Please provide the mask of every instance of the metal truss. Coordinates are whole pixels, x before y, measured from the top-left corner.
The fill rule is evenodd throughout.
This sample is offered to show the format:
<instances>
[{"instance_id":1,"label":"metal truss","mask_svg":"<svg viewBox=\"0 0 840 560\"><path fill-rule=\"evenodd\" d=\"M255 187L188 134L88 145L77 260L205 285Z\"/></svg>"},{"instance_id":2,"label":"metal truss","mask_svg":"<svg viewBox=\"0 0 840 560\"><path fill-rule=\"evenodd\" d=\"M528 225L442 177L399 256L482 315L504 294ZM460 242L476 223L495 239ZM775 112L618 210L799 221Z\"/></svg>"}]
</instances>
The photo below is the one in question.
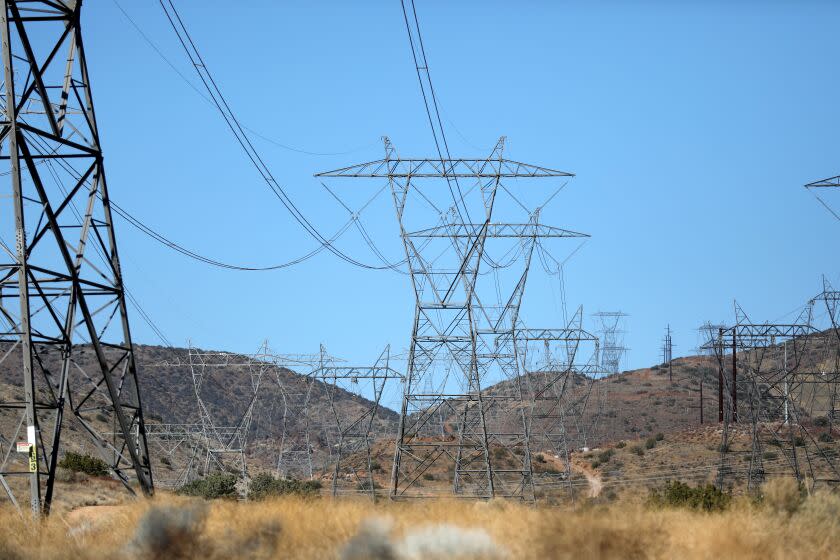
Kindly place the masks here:
<instances>
[{"instance_id":1,"label":"metal truss","mask_svg":"<svg viewBox=\"0 0 840 560\"><path fill-rule=\"evenodd\" d=\"M836 188L840 187L840 175L828 178L819 180L805 185L805 188Z\"/></svg>"},{"instance_id":2,"label":"metal truss","mask_svg":"<svg viewBox=\"0 0 840 560\"><path fill-rule=\"evenodd\" d=\"M153 451L152 455L156 460L155 477L157 486L171 489L176 489L199 477L201 470L201 461L206 455L204 427L200 424L181 424L150 422L146 424L148 445Z\"/></svg>"},{"instance_id":3,"label":"metal truss","mask_svg":"<svg viewBox=\"0 0 840 560\"><path fill-rule=\"evenodd\" d=\"M546 452L564 459L565 471L559 474L551 470L534 473L535 487L548 489L564 482L568 487L569 495L573 499L571 450L586 445L587 423L583 416L599 371L599 338L582 328L583 310L581 306L564 329L546 329L520 328L517 332L519 343L521 367L531 401L529 416L532 452Z\"/></svg>"},{"instance_id":4,"label":"metal truss","mask_svg":"<svg viewBox=\"0 0 840 560\"><path fill-rule=\"evenodd\" d=\"M48 513L54 494L55 475L62 448L62 428L66 411L91 439L116 478L133 494L135 485L146 495L154 492L134 354L126 308L125 295L80 22L81 2L70 0L3 0L0 9L0 30L3 65L2 118L0 125L0 160L5 164L0 201L0 359L20 363L24 395L8 397L0 404L0 431L10 448L0 459L0 483L12 504L19 506L19 496L29 493L29 506L35 515ZM24 454L11 452L12 442Z\"/></svg>"},{"instance_id":5,"label":"metal truss","mask_svg":"<svg viewBox=\"0 0 840 560\"><path fill-rule=\"evenodd\" d=\"M840 481L836 453L830 446L832 428L822 420L832 415L840 373L837 368L837 346L834 334L816 329L812 324L812 300L804 309L796 321L787 324L753 323L736 303L736 324L720 328L705 347L712 349L719 365L719 419L723 425L718 483L723 487L733 471L730 464L732 429L739 424L748 426L750 443L748 488L755 488L770 474L791 474L811 489L820 484L836 485ZM768 446L776 447L783 456L781 471L766 470L764 454Z\"/></svg>"},{"instance_id":6,"label":"metal truss","mask_svg":"<svg viewBox=\"0 0 840 560\"><path fill-rule=\"evenodd\" d=\"M522 179L572 177L569 173L504 159L504 137L486 159L400 159L386 137L384 159L317 174L322 178L387 178L392 194L415 297L415 313L390 492L392 499L413 498L438 495L424 487L422 478L441 468L450 469L453 495L477 498L510 497L533 501L534 493L529 436L528 397L524 395L518 361L516 327L535 242L542 237L582 237L586 235L541 225L536 211L526 223L493 223L494 202L504 179ZM436 192L444 180L454 198L453 181L460 195L447 212L442 210L426 195L426 183L434 183ZM472 224L470 210L482 219ZM459 180L469 184L463 193Z\"/></svg>"},{"instance_id":7,"label":"metal truss","mask_svg":"<svg viewBox=\"0 0 840 560\"><path fill-rule=\"evenodd\" d=\"M603 370L606 375L614 375L620 372L621 368L621 361L627 349L623 344L623 336L624 332L621 327L623 320L629 315L620 311L612 311L610 312L598 312L593 315L599 322L599 332L601 336L601 365Z\"/></svg>"},{"instance_id":8,"label":"metal truss","mask_svg":"<svg viewBox=\"0 0 840 560\"><path fill-rule=\"evenodd\" d=\"M201 426L204 451L202 474L206 474L214 470L237 473L241 478L247 480L249 476L246 459L246 451L252 418L263 377L266 371L274 365L268 360L272 357L265 342L255 355L245 356L223 352L207 352L196 349L190 345L188 352L190 366ZM203 389L216 369L245 368L249 375L250 387L248 404L237 422L231 425L219 425L212 411L213 404L207 402ZM227 391L230 387L224 386L223 391Z\"/></svg>"},{"instance_id":9,"label":"metal truss","mask_svg":"<svg viewBox=\"0 0 840 560\"><path fill-rule=\"evenodd\" d=\"M822 197L820 193L827 190L840 188L840 176L836 176L824 179L823 179L804 185L808 190L833 217L839 221L840 221L840 213L825 200Z\"/></svg>"},{"instance_id":10,"label":"metal truss","mask_svg":"<svg viewBox=\"0 0 840 560\"><path fill-rule=\"evenodd\" d=\"M340 491L348 491L347 484L352 484L350 491L367 493L375 502L377 485L374 479L374 468L371 446L377 435L377 416L381 407L380 403L387 383L394 380L404 381L404 376L390 367L390 346L386 347L372 366L354 366L335 363L322 345L318 367L308 376L326 395L331 413L331 422L327 428L333 433L330 440L335 442L332 454L331 494L336 497ZM343 393L351 393L365 398L371 404L357 413L349 416L336 400Z\"/></svg>"},{"instance_id":11,"label":"metal truss","mask_svg":"<svg viewBox=\"0 0 840 560\"><path fill-rule=\"evenodd\" d=\"M311 439L309 404L312 397L313 386L310 375L321 359L321 355L300 355L292 358L286 356L274 358L275 379L280 390L283 406L281 425L281 435L277 459L276 474L282 478L299 478L309 480L313 479L313 457L314 451ZM300 378L286 381L281 374L286 370L297 374Z\"/></svg>"}]
</instances>

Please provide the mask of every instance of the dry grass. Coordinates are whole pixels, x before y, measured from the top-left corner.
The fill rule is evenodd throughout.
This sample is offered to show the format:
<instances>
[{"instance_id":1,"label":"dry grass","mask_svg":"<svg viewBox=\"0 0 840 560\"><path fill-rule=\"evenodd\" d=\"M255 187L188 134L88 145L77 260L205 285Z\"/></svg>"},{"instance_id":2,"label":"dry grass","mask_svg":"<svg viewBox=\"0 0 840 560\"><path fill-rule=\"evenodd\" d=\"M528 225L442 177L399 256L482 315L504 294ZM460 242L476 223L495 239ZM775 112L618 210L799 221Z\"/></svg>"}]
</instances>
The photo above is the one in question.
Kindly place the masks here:
<instances>
[{"instance_id":1,"label":"dry grass","mask_svg":"<svg viewBox=\"0 0 840 560\"><path fill-rule=\"evenodd\" d=\"M583 507L574 512L556 509L531 508L509 503L482 503L443 501L412 503L383 503L375 507L363 500L287 499L255 503L215 502L209 504L168 496L124 506L88 509L66 516L55 515L38 527L23 519L10 509L0 510L0 558L18 559L77 558L293 558L372 558L400 560L414 558L703 558L828 558L840 550L840 496L818 494L806 498L796 511L739 501L726 513L706 514L683 510L651 510L637 503L622 502L606 507Z\"/></svg>"}]
</instances>

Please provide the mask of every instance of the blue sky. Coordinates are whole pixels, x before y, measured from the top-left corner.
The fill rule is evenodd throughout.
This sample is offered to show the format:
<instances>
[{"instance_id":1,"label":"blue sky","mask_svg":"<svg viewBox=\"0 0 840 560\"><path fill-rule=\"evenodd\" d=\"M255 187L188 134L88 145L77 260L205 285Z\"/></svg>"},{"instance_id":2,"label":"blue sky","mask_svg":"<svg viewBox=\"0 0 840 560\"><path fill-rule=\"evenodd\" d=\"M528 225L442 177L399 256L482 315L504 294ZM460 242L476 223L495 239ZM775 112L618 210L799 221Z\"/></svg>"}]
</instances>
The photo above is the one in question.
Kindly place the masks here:
<instances>
[{"instance_id":1,"label":"blue sky","mask_svg":"<svg viewBox=\"0 0 840 560\"><path fill-rule=\"evenodd\" d=\"M828 2L453 2L417 0L426 48L452 154L485 155L502 133L508 137L508 157L577 173L542 217L546 223L592 234L592 239L567 263L565 275L568 304L582 304L587 312L618 309L627 312L627 369L658 362L665 324L674 330L675 356L693 352L702 321L730 321L735 298L755 320L777 320L820 290L820 274L840 281L835 245L840 226L800 185L840 173L835 30L840 4ZM298 153L254 137L272 172L324 233L336 230L348 215L311 176L316 172L383 157L380 136L389 135L402 156L434 154L398 2L181 2L177 6L232 107L245 125L282 144L313 152L350 152L325 157ZM260 265L291 259L314 247L248 165L219 116L147 44L110 0L86 5L83 25L112 198L154 228L194 250L229 262ZM118 234L126 284L173 343L240 351L254 350L266 337L277 352L314 352L322 342L334 353L355 361L372 361L387 342L397 350L407 346L414 303L408 279L395 273L358 270L326 254L282 272L248 273L212 269L171 252L120 222ZM198 83L156 1L119 2L185 76ZM526 320L541 327L561 324L556 279L535 273L526 296ZM395 261L403 256L390 198L382 196L362 216L383 252ZM376 190L374 184L336 184L337 192L355 206ZM376 260L358 235L347 235L338 246L368 263ZM132 325L136 342L158 342L135 314Z\"/></svg>"}]
</instances>

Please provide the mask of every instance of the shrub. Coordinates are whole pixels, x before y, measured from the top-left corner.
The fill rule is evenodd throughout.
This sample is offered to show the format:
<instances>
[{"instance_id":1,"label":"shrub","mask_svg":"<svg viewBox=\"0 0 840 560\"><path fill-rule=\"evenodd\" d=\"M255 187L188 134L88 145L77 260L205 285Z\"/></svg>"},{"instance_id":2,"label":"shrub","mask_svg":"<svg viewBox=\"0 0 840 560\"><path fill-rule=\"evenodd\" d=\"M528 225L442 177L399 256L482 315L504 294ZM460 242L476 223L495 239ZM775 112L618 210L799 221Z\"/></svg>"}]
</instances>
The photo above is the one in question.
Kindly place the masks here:
<instances>
[{"instance_id":1,"label":"shrub","mask_svg":"<svg viewBox=\"0 0 840 560\"><path fill-rule=\"evenodd\" d=\"M376 481L372 481L372 489L371 486L371 480L363 480L358 483L355 490L362 491L371 491L371 489L375 490L383 488Z\"/></svg>"},{"instance_id":2,"label":"shrub","mask_svg":"<svg viewBox=\"0 0 840 560\"><path fill-rule=\"evenodd\" d=\"M829 433L823 433L818 436L818 441L824 443L830 443L834 441L832 437Z\"/></svg>"},{"instance_id":3,"label":"shrub","mask_svg":"<svg viewBox=\"0 0 840 560\"><path fill-rule=\"evenodd\" d=\"M625 441L620 441L616 444L616 448L621 449L627 446Z\"/></svg>"},{"instance_id":4,"label":"shrub","mask_svg":"<svg viewBox=\"0 0 840 560\"><path fill-rule=\"evenodd\" d=\"M431 473L427 473L429 472L422 474L422 477L424 480L431 481L435 480L435 476Z\"/></svg>"},{"instance_id":5,"label":"shrub","mask_svg":"<svg viewBox=\"0 0 840 560\"><path fill-rule=\"evenodd\" d=\"M249 485L248 500L261 500L270 497L289 495L296 495L308 497L317 496L321 488L321 483L317 481L302 481L294 479L275 478L270 473L262 473L255 476Z\"/></svg>"},{"instance_id":6,"label":"shrub","mask_svg":"<svg viewBox=\"0 0 840 560\"><path fill-rule=\"evenodd\" d=\"M177 494L188 496L199 497L206 499L231 498L237 496L236 484L238 479L235 475L220 473L212 473L203 478L194 480L185 484L176 490Z\"/></svg>"},{"instance_id":7,"label":"shrub","mask_svg":"<svg viewBox=\"0 0 840 560\"><path fill-rule=\"evenodd\" d=\"M813 422L815 426L822 427L828 426L829 422L828 418L824 416L820 417L815 418Z\"/></svg>"},{"instance_id":8,"label":"shrub","mask_svg":"<svg viewBox=\"0 0 840 560\"><path fill-rule=\"evenodd\" d=\"M110 471L108 464L100 459L89 455L76 453L72 452L68 452L60 461L58 464L59 467L75 472L79 472L94 476L108 476Z\"/></svg>"},{"instance_id":9,"label":"shrub","mask_svg":"<svg viewBox=\"0 0 840 560\"><path fill-rule=\"evenodd\" d=\"M795 446L800 447L804 446L805 445L805 441L803 437L801 436L795 436L793 441Z\"/></svg>"},{"instance_id":10,"label":"shrub","mask_svg":"<svg viewBox=\"0 0 840 560\"><path fill-rule=\"evenodd\" d=\"M611 459L614 454L614 449L608 449L603 451L598 454L598 461L601 463L607 463Z\"/></svg>"},{"instance_id":11,"label":"shrub","mask_svg":"<svg viewBox=\"0 0 840 560\"><path fill-rule=\"evenodd\" d=\"M712 511L723 511L728 507L731 501L731 495L724 493L712 484L700 485L693 487L679 481L667 481L664 486L658 489L652 489L649 498L649 504L658 507L683 507L711 512Z\"/></svg>"},{"instance_id":12,"label":"shrub","mask_svg":"<svg viewBox=\"0 0 840 560\"><path fill-rule=\"evenodd\" d=\"M645 448L648 449L653 449L656 445L656 439L652 437L648 438L645 443Z\"/></svg>"},{"instance_id":13,"label":"shrub","mask_svg":"<svg viewBox=\"0 0 840 560\"><path fill-rule=\"evenodd\" d=\"M631 448L630 451L635 454L641 457L642 456L644 455L644 450L641 446L637 445Z\"/></svg>"},{"instance_id":14,"label":"shrub","mask_svg":"<svg viewBox=\"0 0 840 560\"><path fill-rule=\"evenodd\" d=\"M601 463L597 460L596 460L591 463L591 467L594 469L596 469L600 467L601 465Z\"/></svg>"},{"instance_id":15,"label":"shrub","mask_svg":"<svg viewBox=\"0 0 840 560\"><path fill-rule=\"evenodd\" d=\"M535 458L538 463L546 463L546 460L543 454L539 453L540 454L537 454Z\"/></svg>"},{"instance_id":16,"label":"shrub","mask_svg":"<svg viewBox=\"0 0 840 560\"><path fill-rule=\"evenodd\" d=\"M662 441L666 438L665 437L664 433L660 432L656 434L655 439L657 441Z\"/></svg>"},{"instance_id":17,"label":"shrub","mask_svg":"<svg viewBox=\"0 0 840 560\"><path fill-rule=\"evenodd\" d=\"M762 454L763 459L768 460L772 460L777 458L778 457L778 453L770 451L767 451Z\"/></svg>"}]
</instances>

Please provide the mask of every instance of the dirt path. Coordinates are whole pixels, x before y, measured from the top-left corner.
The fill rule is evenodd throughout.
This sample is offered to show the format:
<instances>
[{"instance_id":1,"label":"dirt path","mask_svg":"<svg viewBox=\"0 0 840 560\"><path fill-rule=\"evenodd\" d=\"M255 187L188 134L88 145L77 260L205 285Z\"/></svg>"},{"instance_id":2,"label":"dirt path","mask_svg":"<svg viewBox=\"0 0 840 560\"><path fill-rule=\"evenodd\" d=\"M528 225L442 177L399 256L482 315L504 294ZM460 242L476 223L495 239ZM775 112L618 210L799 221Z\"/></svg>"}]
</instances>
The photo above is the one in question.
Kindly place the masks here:
<instances>
[{"instance_id":1,"label":"dirt path","mask_svg":"<svg viewBox=\"0 0 840 560\"><path fill-rule=\"evenodd\" d=\"M589 490L588 497L597 497L601 492L603 488L603 483L599 474L591 469L588 464L572 461L571 470L583 475L586 479L589 486ZM565 472L566 465L564 460L555 456L551 451L543 451L542 453L547 462L553 465L555 469L561 472Z\"/></svg>"},{"instance_id":2,"label":"dirt path","mask_svg":"<svg viewBox=\"0 0 840 560\"><path fill-rule=\"evenodd\" d=\"M593 498L599 496L603 488L603 483L599 474L593 472L584 466L573 462L572 465L572 470L584 475L590 487L588 497Z\"/></svg>"}]
</instances>

